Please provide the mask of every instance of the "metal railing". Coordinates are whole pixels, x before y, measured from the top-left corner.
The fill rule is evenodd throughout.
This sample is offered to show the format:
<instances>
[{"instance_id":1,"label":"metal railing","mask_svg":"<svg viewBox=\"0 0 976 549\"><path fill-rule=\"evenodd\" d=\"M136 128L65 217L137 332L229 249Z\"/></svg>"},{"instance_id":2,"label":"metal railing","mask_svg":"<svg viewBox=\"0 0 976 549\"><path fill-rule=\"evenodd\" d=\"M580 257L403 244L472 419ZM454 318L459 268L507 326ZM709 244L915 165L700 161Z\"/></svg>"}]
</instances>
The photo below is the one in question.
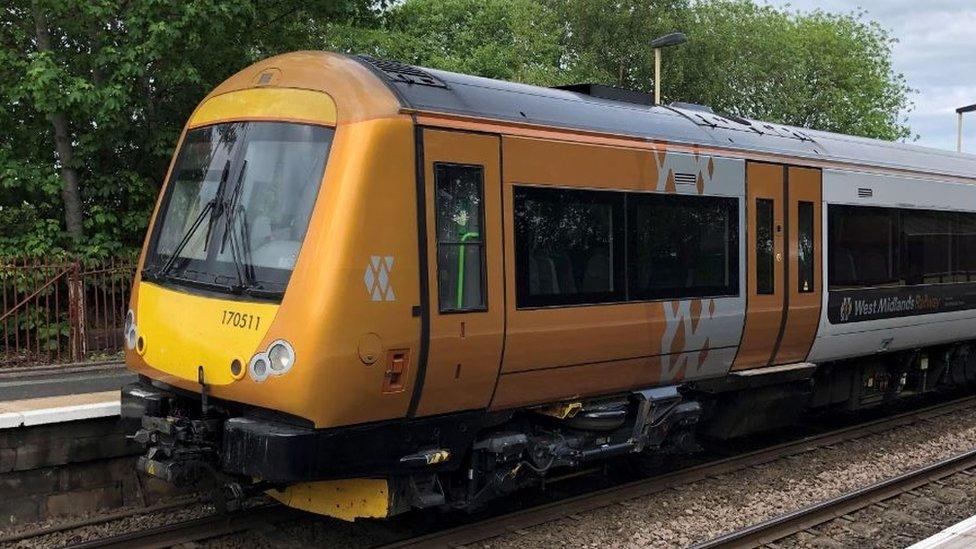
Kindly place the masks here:
<instances>
[{"instance_id":1,"label":"metal railing","mask_svg":"<svg viewBox=\"0 0 976 549\"><path fill-rule=\"evenodd\" d=\"M80 261L47 261L40 259L0 259L0 333L0 367L74 362L119 356L123 343L122 331L135 264L134 260L114 258L98 262Z\"/></svg>"}]
</instances>

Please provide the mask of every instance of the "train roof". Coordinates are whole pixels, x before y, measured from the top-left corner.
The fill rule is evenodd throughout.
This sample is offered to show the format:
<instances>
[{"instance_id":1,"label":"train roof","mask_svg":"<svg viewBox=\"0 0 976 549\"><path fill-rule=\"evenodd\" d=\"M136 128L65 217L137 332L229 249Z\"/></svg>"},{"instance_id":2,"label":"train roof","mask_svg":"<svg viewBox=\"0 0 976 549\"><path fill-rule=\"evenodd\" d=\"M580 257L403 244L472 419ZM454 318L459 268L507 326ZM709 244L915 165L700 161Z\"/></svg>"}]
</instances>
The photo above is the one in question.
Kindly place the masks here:
<instances>
[{"instance_id":1,"label":"train roof","mask_svg":"<svg viewBox=\"0 0 976 549\"><path fill-rule=\"evenodd\" d=\"M868 165L964 178L976 178L976 156L914 145L846 135L726 116L688 105L655 106L588 94L574 90L540 87L414 66L357 55L358 60L368 67L394 91L404 108L416 111L457 115L541 126L606 133L651 140L752 151L819 160Z\"/></svg>"}]
</instances>

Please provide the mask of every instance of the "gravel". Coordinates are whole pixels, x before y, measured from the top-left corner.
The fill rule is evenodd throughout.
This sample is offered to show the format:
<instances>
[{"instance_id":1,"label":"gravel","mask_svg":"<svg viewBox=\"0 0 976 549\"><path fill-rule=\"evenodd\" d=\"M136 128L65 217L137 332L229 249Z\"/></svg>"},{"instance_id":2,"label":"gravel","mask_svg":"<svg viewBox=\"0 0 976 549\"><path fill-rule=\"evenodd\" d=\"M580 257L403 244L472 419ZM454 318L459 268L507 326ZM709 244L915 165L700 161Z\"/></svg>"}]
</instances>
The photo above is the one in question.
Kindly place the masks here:
<instances>
[{"instance_id":1,"label":"gravel","mask_svg":"<svg viewBox=\"0 0 976 549\"><path fill-rule=\"evenodd\" d=\"M151 528L171 523L194 519L213 513L215 508L211 505L193 501L177 508L139 514L140 509L135 507L113 509L105 513L82 517L73 518L72 522L77 520L92 519L128 512L139 513L118 519L29 538L16 542L0 543L0 548L54 548L94 540L133 531ZM50 519L42 523L32 523L0 531L0 538L42 528L57 526L61 521Z\"/></svg>"},{"instance_id":2,"label":"gravel","mask_svg":"<svg viewBox=\"0 0 976 549\"><path fill-rule=\"evenodd\" d=\"M237 534L210 541L202 545L209 548L230 549L253 549L299 547L371 547L387 544L412 536L412 530L402 531L396 526L396 522L386 522L366 520L347 522L335 519L310 515L302 520L290 522L256 530Z\"/></svg>"},{"instance_id":3,"label":"gravel","mask_svg":"<svg viewBox=\"0 0 976 549\"><path fill-rule=\"evenodd\" d=\"M673 547L690 545L903 473L976 447L976 407L900 427L722 475L523 530L477 544L483 548L582 547ZM853 515L851 521L834 521L778 544L783 547L903 547L976 513L976 477L958 474L943 486L931 485ZM424 514L413 514L388 521L362 521L348 523L325 517L312 516L214 540L200 545L209 547L257 549L263 547L312 546L361 547L377 545L408 537L420 527ZM213 512L212 506L196 503L186 507L136 516L39 537L0 547L55 547L196 518ZM0 530L0 536L13 533Z\"/></svg>"},{"instance_id":4,"label":"gravel","mask_svg":"<svg viewBox=\"0 0 976 549\"><path fill-rule=\"evenodd\" d=\"M976 409L971 409L800 454L743 470L678 487L669 491L625 502L494 539L478 545L485 548L577 547L664 547L687 546L912 470L976 447ZM859 538L858 546L873 546L876 535ZM968 511L960 511L967 517L975 512L971 505ZM945 514L941 504L932 514ZM932 526L925 531L936 532L942 528ZM892 516L890 522L898 523L899 516ZM893 545L904 546L903 540Z\"/></svg>"},{"instance_id":5,"label":"gravel","mask_svg":"<svg viewBox=\"0 0 976 549\"><path fill-rule=\"evenodd\" d=\"M930 484L884 502L882 506L872 506L840 520L836 520L813 529L813 533L805 532L776 544L783 548L854 547L902 548L935 534L946 528L971 516L976 512L976 475L957 474L942 479L942 484Z\"/></svg>"}]
</instances>

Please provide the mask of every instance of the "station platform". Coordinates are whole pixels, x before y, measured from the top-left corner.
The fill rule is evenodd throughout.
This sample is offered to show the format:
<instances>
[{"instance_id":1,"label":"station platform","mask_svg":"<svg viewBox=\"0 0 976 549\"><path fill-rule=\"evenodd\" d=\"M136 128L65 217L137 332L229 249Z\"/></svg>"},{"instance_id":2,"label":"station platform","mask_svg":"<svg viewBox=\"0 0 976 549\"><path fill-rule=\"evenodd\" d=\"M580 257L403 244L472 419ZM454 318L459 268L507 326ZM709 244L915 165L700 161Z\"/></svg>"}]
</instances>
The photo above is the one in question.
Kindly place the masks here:
<instances>
[{"instance_id":1,"label":"station platform","mask_svg":"<svg viewBox=\"0 0 976 549\"><path fill-rule=\"evenodd\" d=\"M101 363L103 364L62 365L6 370L0 370L0 429L8 429L115 416L120 414L119 388L136 380L137 376L117 363Z\"/></svg>"},{"instance_id":2,"label":"station platform","mask_svg":"<svg viewBox=\"0 0 976 549\"><path fill-rule=\"evenodd\" d=\"M115 416L120 415L120 394L118 390L92 393L4 401L0 401L0 429L23 427Z\"/></svg>"},{"instance_id":3,"label":"station platform","mask_svg":"<svg viewBox=\"0 0 976 549\"><path fill-rule=\"evenodd\" d=\"M119 389L126 384L133 382L137 379L137 375L125 369L123 364L116 362L106 362L91 364L56 365L26 368L0 369L0 402L14 400L100 392Z\"/></svg>"},{"instance_id":4,"label":"station platform","mask_svg":"<svg viewBox=\"0 0 976 549\"><path fill-rule=\"evenodd\" d=\"M967 549L976 547L976 515L954 525L928 538L912 545L907 549Z\"/></svg>"}]
</instances>

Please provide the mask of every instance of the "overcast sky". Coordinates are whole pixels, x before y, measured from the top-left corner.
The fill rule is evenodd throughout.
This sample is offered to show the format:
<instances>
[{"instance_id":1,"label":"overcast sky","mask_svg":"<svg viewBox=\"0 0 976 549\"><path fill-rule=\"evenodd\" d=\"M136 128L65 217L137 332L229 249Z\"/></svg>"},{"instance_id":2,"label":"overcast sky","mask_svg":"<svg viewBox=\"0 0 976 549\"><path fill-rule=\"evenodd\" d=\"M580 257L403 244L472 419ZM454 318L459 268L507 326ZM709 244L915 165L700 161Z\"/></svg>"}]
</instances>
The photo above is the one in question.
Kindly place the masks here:
<instances>
[{"instance_id":1,"label":"overcast sky","mask_svg":"<svg viewBox=\"0 0 976 549\"><path fill-rule=\"evenodd\" d=\"M889 30L899 41L893 48L894 69L904 74L910 86L919 91L912 96L915 106L908 116L913 133L919 135L918 144L933 147L956 150L956 107L976 103L976 0L864 0L856 1L834 0L767 0L771 5L807 11L818 8L832 12L850 12L862 8L867 11L866 17L877 21ZM964 151L976 154L976 113L969 113L964 121Z\"/></svg>"}]
</instances>

